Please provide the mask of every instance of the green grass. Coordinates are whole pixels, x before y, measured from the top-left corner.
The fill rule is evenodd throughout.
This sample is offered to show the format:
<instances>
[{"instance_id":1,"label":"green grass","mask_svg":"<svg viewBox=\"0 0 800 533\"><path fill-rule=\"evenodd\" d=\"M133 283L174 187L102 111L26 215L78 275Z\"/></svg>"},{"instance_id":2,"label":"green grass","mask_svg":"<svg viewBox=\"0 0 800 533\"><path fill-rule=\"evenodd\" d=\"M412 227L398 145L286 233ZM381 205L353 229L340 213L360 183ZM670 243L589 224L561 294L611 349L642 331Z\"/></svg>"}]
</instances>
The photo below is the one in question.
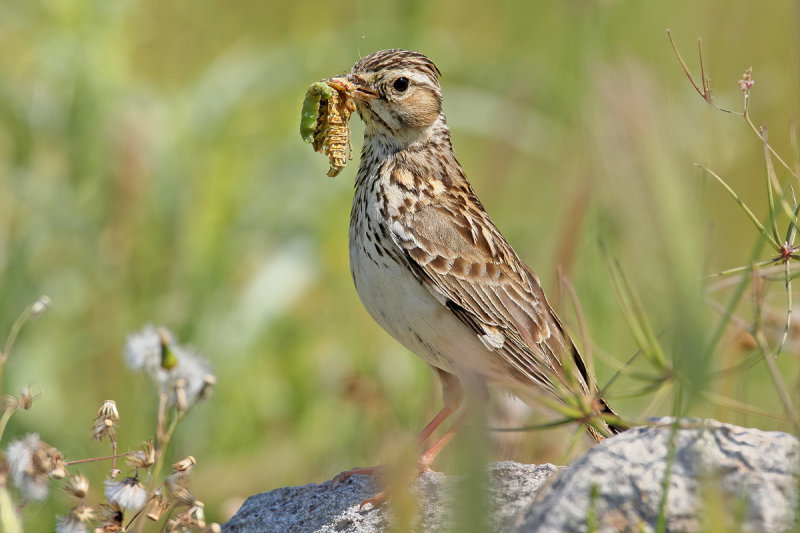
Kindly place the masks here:
<instances>
[{"instance_id":1,"label":"green grass","mask_svg":"<svg viewBox=\"0 0 800 533\"><path fill-rule=\"evenodd\" d=\"M723 177L772 233L772 220L785 215L784 206L768 207L763 146L743 120L708 107L688 83L664 33L668 26L689 67L696 73L695 38L704 38L704 68L711 76L716 104L739 111L742 96L736 81L752 65L755 85L748 110L755 125L768 124L770 144L793 166L788 120L798 115L797 6L793 3L668 2L438 3L302 2L278 8L269 2L68 1L3 3L0 34L0 337L41 293L54 300L45 317L23 328L5 369L3 391L10 394L30 382L38 393L32 410L13 415L4 438L35 430L73 460L107 453L87 436L99 404L112 397L120 407L120 449L131 449L152 435L158 398L148 379L125 370L121 352L126 336L150 322L165 325L212 362L218 382L213 398L191 411L171 444L172 461L191 453L198 460L192 488L212 520L223 521L252 492L322 480L353 466L375 464L415 434L439 407L439 393L427 368L379 329L362 308L349 278L347 232L355 160L334 181L326 177L327 161L302 142L298 134L300 106L309 83L347 70L362 55L386 47L407 47L427 53L443 71L444 104L459 159L495 223L542 280L573 332L578 324L567 298L556 298L556 267L560 263L576 290L586 319L601 388L639 348L626 324L600 243L624 273L668 365L690 389L682 413L791 432L791 422L757 415L784 410L768 364L733 326L716 329L720 315L704 301L703 276L749 263L759 230L696 161ZM655 373L647 358L639 356L607 393L617 410L631 418L673 413L673 384L630 397ZM756 311L751 284L730 313L751 325L760 315L767 344L774 349L782 337L787 293L779 271L777 281L764 284ZM527 461L558 461L572 436L566 430L529 433L499 454ZM58 493L45 503L27 505L23 514L29 530L46 530L70 504ZM796 405L798 333L792 333L774 364ZM702 393L722 395L753 408L749 411L710 402ZM734 287L726 287L708 296L725 307ZM785 187L795 179L777 163L774 176ZM715 372L750 359L754 363L720 377ZM361 126L354 118L354 150L359 151ZM766 247L755 260L771 258Z\"/></svg>"}]
</instances>

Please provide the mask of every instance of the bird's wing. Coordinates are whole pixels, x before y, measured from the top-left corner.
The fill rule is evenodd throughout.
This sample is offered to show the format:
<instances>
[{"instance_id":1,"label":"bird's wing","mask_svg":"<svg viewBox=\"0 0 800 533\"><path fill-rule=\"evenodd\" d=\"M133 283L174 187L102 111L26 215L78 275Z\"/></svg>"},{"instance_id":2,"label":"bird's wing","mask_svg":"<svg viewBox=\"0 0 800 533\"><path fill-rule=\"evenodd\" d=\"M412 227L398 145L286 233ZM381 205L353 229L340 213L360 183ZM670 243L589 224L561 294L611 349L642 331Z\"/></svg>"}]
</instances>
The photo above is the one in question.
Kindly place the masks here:
<instances>
[{"instance_id":1,"label":"bird's wing","mask_svg":"<svg viewBox=\"0 0 800 533\"><path fill-rule=\"evenodd\" d=\"M538 279L522 262L488 217L474 194L467 197L452 197L449 204L438 202L401 216L391 222L391 231L396 242L403 249L412 269L427 288L463 322L473 329L487 348L501 355L519 376L535 381L554 393L553 379L564 382L563 358L572 359L581 388L585 390L588 380L584 363L546 299Z\"/></svg>"}]
</instances>

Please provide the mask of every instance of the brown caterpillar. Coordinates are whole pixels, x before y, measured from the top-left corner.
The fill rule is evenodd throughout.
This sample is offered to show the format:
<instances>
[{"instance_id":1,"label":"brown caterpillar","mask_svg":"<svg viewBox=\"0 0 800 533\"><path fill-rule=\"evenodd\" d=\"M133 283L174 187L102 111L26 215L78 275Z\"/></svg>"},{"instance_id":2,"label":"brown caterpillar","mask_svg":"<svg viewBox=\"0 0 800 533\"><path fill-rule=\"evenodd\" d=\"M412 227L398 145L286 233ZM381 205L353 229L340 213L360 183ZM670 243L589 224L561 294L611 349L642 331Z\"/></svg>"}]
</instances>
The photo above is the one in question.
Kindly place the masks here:
<instances>
[{"instance_id":1,"label":"brown caterpillar","mask_svg":"<svg viewBox=\"0 0 800 533\"><path fill-rule=\"evenodd\" d=\"M334 177L339 174L351 157L351 153L349 140L350 134L348 123L351 114L356 108L352 96L354 89L353 85L343 78L333 78L320 82L314 82L307 92L302 108L300 131L304 141L312 144L313 149L328 156L330 167L327 176Z\"/></svg>"}]
</instances>

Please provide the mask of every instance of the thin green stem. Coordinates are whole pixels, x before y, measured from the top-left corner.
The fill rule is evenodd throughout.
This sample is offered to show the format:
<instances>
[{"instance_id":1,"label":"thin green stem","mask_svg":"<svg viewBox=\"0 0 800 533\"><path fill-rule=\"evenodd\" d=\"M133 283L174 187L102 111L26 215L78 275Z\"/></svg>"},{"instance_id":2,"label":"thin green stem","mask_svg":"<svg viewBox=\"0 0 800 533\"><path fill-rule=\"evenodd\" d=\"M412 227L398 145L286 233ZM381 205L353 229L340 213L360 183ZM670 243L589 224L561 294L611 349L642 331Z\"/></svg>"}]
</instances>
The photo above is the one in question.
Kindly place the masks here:
<instances>
[{"instance_id":1,"label":"thin green stem","mask_svg":"<svg viewBox=\"0 0 800 533\"><path fill-rule=\"evenodd\" d=\"M785 162L774 149L765 140L765 145L768 150L780 163L784 167L789 171L791 175L797 179L800 179L800 175ZM750 119L749 114L745 113L744 117L747 123L760 139L764 140L762 134L760 130Z\"/></svg>"},{"instance_id":2,"label":"thin green stem","mask_svg":"<svg viewBox=\"0 0 800 533\"><path fill-rule=\"evenodd\" d=\"M755 407L750 405L712 392L704 391L701 394L712 403L738 411L745 414L753 415L768 419L784 422L787 421L786 417L779 415L772 411Z\"/></svg>"},{"instance_id":3,"label":"thin green stem","mask_svg":"<svg viewBox=\"0 0 800 533\"><path fill-rule=\"evenodd\" d=\"M779 355L785 344L791 327L792 315L792 309L793 305L792 296L791 277L789 271L788 260L785 263L785 282L786 304L786 318L784 326L784 330L780 344L776 355Z\"/></svg>"},{"instance_id":4,"label":"thin green stem","mask_svg":"<svg viewBox=\"0 0 800 533\"><path fill-rule=\"evenodd\" d=\"M776 220L776 215L774 205L774 200L772 195L773 189L778 191L779 202L782 210L789 220L789 229L793 228L798 229L797 224L797 213L788 202L779 181L773 164L769 145L766 138L766 132L764 131L761 136L767 175L767 182L769 198L769 203L770 215L774 226L775 238L778 240Z\"/></svg>"},{"instance_id":5,"label":"thin green stem","mask_svg":"<svg viewBox=\"0 0 800 533\"><path fill-rule=\"evenodd\" d=\"M0 417L0 441L2 441L3 435L8 422L12 415L15 410L14 408L7 408L3 412L2 417Z\"/></svg>"},{"instance_id":6,"label":"thin green stem","mask_svg":"<svg viewBox=\"0 0 800 533\"><path fill-rule=\"evenodd\" d=\"M750 273L754 267L766 266L774 264L774 260L770 259L768 260L764 260L754 264L741 266L717 272L718 273L710 274L704 278L708 280L730 275L742 273Z\"/></svg>"},{"instance_id":7,"label":"thin green stem","mask_svg":"<svg viewBox=\"0 0 800 533\"><path fill-rule=\"evenodd\" d=\"M757 330L753 335L765 362L784 408L786 412L793 424L796 432L800 432L800 420L788 391L775 362L775 357L771 352L763 332Z\"/></svg>"},{"instance_id":8,"label":"thin green stem","mask_svg":"<svg viewBox=\"0 0 800 533\"><path fill-rule=\"evenodd\" d=\"M699 163L695 163L695 165L714 177L742 208L750 219L776 251L780 251L781 245L764 227L749 207L744 202L742 198L718 175L710 169Z\"/></svg>"},{"instance_id":9,"label":"thin green stem","mask_svg":"<svg viewBox=\"0 0 800 533\"><path fill-rule=\"evenodd\" d=\"M623 316L630 331L642 352L658 369L668 369L666 358L648 320L641 304L635 296L623 274L617 261L610 257L609 253L605 246L600 246L609 270L613 288L617 297Z\"/></svg>"},{"instance_id":10,"label":"thin green stem","mask_svg":"<svg viewBox=\"0 0 800 533\"><path fill-rule=\"evenodd\" d=\"M682 402L682 387L679 383L676 391L674 407L673 411L674 419L671 429L667 447L667 454L664 475L662 482L662 492L659 507L658 519L656 531L659 533L664 533L666 528L667 503L669 494L670 480L675 459L677 448L676 439L681 421L680 417L683 411Z\"/></svg>"},{"instance_id":11,"label":"thin green stem","mask_svg":"<svg viewBox=\"0 0 800 533\"><path fill-rule=\"evenodd\" d=\"M766 182L768 201L768 213L775 242L780 242L780 238L778 234L778 229L776 217L774 195L773 187L777 187L780 192L780 186L775 182L778 180L773 180L774 169L772 166L768 151L766 149L766 140L762 138L762 144L764 147L765 155L765 159L767 166L767 178Z\"/></svg>"},{"instance_id":12,"label":"thin green stem","mask_svg":"<svg viewBox=\"0 0 800 533\"><path fill-rule=\"evenodd\" d=\"M721 313L722 315L714 330L704 351L704 357L710 358L714 350L720 341L733 315L735 309L742 297L750 277L743 275L734 290L725 308ZM764 242L758 238L751 255L751 266L756 258L760 253ZM755 267L754 265L750 267L751 272Z\"/></svg>"},{"instance_id":13,"label":"thin green stem","mask_svg":"<svg viewBox=\"0 0 800 533\"><path fill-rule=\"evenodd\" d=\"M489 427L489 431L504 432L513 432L534 431L539 430L554 429L574 422L575 418L565 418L545 423L511 428L499 427Z\"/></svg>"}]
</instances>

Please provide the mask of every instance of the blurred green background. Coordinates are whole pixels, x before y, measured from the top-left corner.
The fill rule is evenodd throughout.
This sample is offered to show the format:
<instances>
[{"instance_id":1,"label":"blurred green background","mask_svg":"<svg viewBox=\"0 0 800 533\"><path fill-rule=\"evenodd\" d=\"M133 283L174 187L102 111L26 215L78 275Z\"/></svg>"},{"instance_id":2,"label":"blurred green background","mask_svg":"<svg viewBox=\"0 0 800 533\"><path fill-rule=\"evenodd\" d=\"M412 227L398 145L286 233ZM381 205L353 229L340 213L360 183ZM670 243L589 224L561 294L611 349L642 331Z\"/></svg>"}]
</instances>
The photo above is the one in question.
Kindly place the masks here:
<instances>
[{"instance_id":1,"label":"blurred green background","mask_svg":"<svg viewBox=\"0 0 800 533\"><path fill-rule=\"evenodd\" d=\"M599 242L619 261L665 344L694 370L735 364L745 356L735 331L729 331L716 360L698 360L703 337L717 317L703 304L699 276L749 262L756 232L732 200L692 163L699 160L723 176L761 216L766 212L762 145L741 118L712 110L694 93L671 49L664 30L669 28L697 77L696 38L704 38L704 59L718 105L740 111L743 97L736 81L753 65L752 120L769 127L772 145L792 161L788 123L800 106L800 9L797 2L659 2L570 0L558 2L317 2L102 0L2 1L0 12L0 338L24 308L45 293L54 303L42 320L25 327L6 368L5 393L29 383L40 393L32 411L16 414L5 438L33 430L74 459L107 453L88 438L92 419L104 399L118 402L122 450L153 436L157 397L148 379L125 369L121 352L126 336L150 322L167 326L211 361L219 381L213 397L190 414L171 449L176 459L192 453L197 459L192 492L206 503L208 518L224 522L247 495L281 486L322 481L347 468L378 463L397 442L408 443L440 406L438 386L427 368L375 325L357 300L348 267L347 229L357 157L337 179L326 178L327 161L299 140L299 104L311 82L347 71L359 57L382 48L409 48L426 53L441 68L444 103L457 155L494 222L535 271L573 331L578 323L572 307L557 289L556 266L561 265L578 292L596 353L624 362L637 350L619 311ZM762 364L707 388L778 413L782 410ZM671 413L670 395L624 397L640 385L630 377L616 381L607 395L623 414L633 418ZM524 433L503 455L526 461L560 461L570 433ZM787 431L787 423L742 414L697 400L688 413ZM58 494L45 504L28 504L24 515L36 531L69 506ZM797 391L797 348L778 359L791 390ZM786 297L778 283L767 291L766 306L781 315ZM615 371L597 357L598 380L603 386ZM362 124L353 118L353 149L360 151ZM746 296L739 312L748 321L753 310Z\"/></svg>"}]
</instances>

